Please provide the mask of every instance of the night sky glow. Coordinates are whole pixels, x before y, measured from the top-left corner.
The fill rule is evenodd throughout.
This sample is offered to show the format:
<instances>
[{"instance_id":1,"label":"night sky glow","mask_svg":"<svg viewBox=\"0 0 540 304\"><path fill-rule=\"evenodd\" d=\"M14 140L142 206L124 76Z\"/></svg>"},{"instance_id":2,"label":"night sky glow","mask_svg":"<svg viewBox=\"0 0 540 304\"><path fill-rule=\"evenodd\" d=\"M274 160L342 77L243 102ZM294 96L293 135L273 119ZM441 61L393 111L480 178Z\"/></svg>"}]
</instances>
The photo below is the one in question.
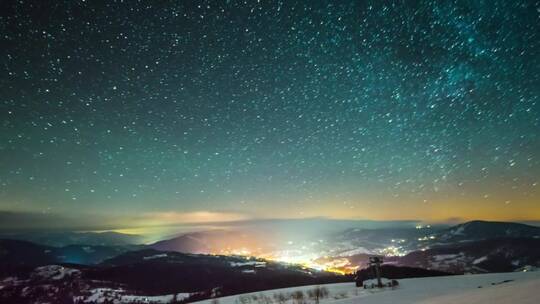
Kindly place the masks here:
<instances>
[{"instance_id":1,"label":"night sky glow","mask_svg":"<svg viewBox=\"0 0 540 304\"><path fill-rule=\"evenodd\" d=\"M540 4L536 1L246 1L4 1L0 4L1 54L0 101L0 211L65 218L85 218L85 225L124 227L192 222L225 221L259 218L292 218L323 217L350 219L445 221L449 219L540 220Z\"/></svg>"}]
</instances>

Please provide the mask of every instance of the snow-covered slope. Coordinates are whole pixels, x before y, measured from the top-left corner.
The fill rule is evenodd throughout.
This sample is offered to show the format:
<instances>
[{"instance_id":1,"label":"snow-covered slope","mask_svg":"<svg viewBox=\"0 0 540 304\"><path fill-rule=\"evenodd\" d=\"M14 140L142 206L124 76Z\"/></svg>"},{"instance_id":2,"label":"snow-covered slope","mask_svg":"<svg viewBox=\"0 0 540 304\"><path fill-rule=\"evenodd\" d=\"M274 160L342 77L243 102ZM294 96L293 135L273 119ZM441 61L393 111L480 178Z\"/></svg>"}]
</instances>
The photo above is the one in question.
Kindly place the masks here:
<instances>
[{"instance_id":1,"label":"snow-covered slope","mask_svg":"<svg viewBox=\"0 0 540 304\"><path fill-rule=\"evenodd\" d=\"M438 297L433 298L422 302L422 304L445 304L470 303L509 304L507 303L520 304L534 304L538 303L538 296L536 291L540 288L540 279L536 279L526 281L511 283L501 286L494 286L490 288L485 288L473 290L465 292Z\"/></svg>"},{"instance_id":2,"label":"snow-covered slope","mask_svg":"<svg viewBox=\"0 0 540 304\"><path fill-rule=\"evenodd\" d=\"M503 273L440 277L407 279L399 280L400 286L394 289L376 290L367 290L355 287L354 283L345 283L322 285L328 292L328 296L320 300L321 304L337 303L342 304L364 303L362 304L427 303L486 303L493 304L504 303L521 304L538 303L537 291L540 290L540 272L522 272L518 273ZM314 299L309 298L317 286L304 286L302 287L286 288L220 298L216 300L221 304L254 303L267 303L266 299L271 299L275 303L299 303L292 298L298 298L301 290L307 303L315 303ZM204 304L211 304L212 299L195 303Z\"/></svg>"},{"instance_id":3,"label":"snow-covered slope","mask_svg":"<svg viewBox=\"0 0 540 304\"><path fill-rule=\"evenodd\" d=\"M120 289L102 288L98 288L91 290L91 295L86 297L82 296L74 297L74 299L80 303L92 303L99 304L106 303L123 304L127 303L129 304L134 303L159 304L176 303L173 301L180 301L188 297L190 293L185 293L171 294L156 296L133 295L125 294L124 290Z\"/></svg>"}]
</instances>

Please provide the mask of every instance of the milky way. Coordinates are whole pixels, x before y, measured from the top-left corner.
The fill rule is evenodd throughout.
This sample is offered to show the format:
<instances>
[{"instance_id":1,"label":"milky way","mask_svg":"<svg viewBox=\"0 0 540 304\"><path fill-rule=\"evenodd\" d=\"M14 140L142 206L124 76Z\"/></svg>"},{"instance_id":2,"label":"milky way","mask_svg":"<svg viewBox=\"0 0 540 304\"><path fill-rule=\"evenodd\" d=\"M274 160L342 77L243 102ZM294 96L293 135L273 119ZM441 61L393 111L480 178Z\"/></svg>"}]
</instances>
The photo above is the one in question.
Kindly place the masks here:
<instances>
[{"instance_id":1,"label":"milky way","mask_svg":"<svg viewBox=\"0 0 540 304\"><path fill-rule=\"evenodd\" d=\"M1 5L0 152L0 210L64 213L120 213L217 211L246 213L255 217L288 217L321 216L374 219L475 217L498 218L540 218L538 185L540 178L540 34L539 5L536 1L501 1L184 1L54 1L3 1Z\"/></svg>"}]
</instances>

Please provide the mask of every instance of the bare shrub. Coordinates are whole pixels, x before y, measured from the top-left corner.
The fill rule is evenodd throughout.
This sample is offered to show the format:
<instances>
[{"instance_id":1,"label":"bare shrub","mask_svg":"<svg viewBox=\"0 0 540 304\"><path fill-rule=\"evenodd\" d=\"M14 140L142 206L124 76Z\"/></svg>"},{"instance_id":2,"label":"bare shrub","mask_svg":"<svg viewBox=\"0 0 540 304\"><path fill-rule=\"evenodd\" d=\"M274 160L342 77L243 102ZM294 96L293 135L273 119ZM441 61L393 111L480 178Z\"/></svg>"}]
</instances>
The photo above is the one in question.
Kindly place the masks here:
<instances>
[{"instance_id":1,"label":"bare shrub","mask_svg":"<svg viewBox=\"0 0 540 304\"><path fill-rule=\"evenodd\" d=\"M319 304L320 300L325 298L328 297L329 293L326 287L316 286L314 289L308 290L308 295L310 299L314 300L316 304Z\"/></svg>"},{"instance_id":2,"label":"bare shrub","mask_svg":"<svg viewBox=\"0 0 540 304\"><path fill-rule=\"evenodd\" d=\"M294 303L299 304L305 304L306 302L305 296L303 291L299 290L294 292L291 295L292 298Z\"/></svg>"},{"instance_id":3,"label":"bare shrub","mask_svg":"<svg viewBox=\"0 0 540 304\"><path fill-rule=\"evenodd\" d=\"M281 293L275 293L274 295L273 293L274 302L278 304L283 304L287 302L287 296L285 294Z\"/></svg>"}]
</instances>

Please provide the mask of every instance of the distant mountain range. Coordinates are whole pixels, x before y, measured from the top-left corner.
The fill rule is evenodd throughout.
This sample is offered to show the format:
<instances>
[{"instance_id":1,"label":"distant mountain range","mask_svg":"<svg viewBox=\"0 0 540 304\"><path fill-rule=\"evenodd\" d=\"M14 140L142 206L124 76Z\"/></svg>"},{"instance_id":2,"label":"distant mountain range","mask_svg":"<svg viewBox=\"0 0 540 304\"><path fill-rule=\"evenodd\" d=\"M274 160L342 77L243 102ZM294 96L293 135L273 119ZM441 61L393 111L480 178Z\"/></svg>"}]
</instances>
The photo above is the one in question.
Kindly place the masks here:
<instances>
[{"instance_id":1,"label":"distant mountain range","mask_svg":"<svg viewBox=\"0 0 540 304\"><path fill-rule=\"evenodd\" d=\"M63 299L77 297L90 298L93 292L100 289L115 290L130 294L182 294L191 300L208 298L213 296L226 295L292 286L332 283L351 281L353 277L291 265L245 257L187 254L146 249L126 252L96 265L88 266L68 264L52 265L57 263L56 256L50 248L22 241L9 240L0 242L0 268L5 273L0 273L0 303L35 303L36 298L46 302L63 303ZM17 257L20 252L25 252L25 256ZM11 269L3 267L11 264ZM48 266L38 267L40 263Z\"/></svg>"},{"instance_id":2,"label":"distant mountain range","mask_svg":"<svg viewBox=\"0 0 540 304\"><path fill-rule=\"evenodd\" d=\"M353 277L322 271L318 271L301 266L269 261L252 257L216 255L220 251L230 251L247 246L264 248L266 240L249 233L234 231L204 231L185 234L181 236L147 245L133 245L131 236L115 234L77 234L75 239L69 233L42 240L46 243L57 243L63 246L53 246L12 239L0 239L0 285L4 294L9 290L9 296L20 296L23 286L55 286L59 290L71 285L61 279L42 278L41 271L54 272L56 278L65 276L75 282L81 295L101 287L149 294L180 293L195 299L282 287L348 281ZM519 271L540 268L540 228L516 223L474 221L450 227L430 227L383 229L350 229L316 244L325 250L323 259L347 260L350 264L364 267L369 256L382 250L398 248L409 253L402 255L390 255L385 257L384 274L390 277L432 276L450 274ZM93 244L64 244L88 240ZM62 265L51 268L35 268L53 264ZM361 270L360 275L369 276L370 270ZM9 276L17 278L2 280Z\"/></svg>"},{"instance_id":3,"label":"distant mountain range","mask_svg":"<svg viewBox=\"0 0 540 304\"><path fill-rule=\"evenodd\" d=\"M439 270L455 273L472 273L505 272L515 271L540 266L540 239L536 238L498 238L475 241L461 242L450 244L436 246L430 249L415 251L410 253L403 257L397 257L387 258L386 260L400 266L408 266Z\"/></svg>"},{"instance_id":4,"label":"distant mountain range","mask_svg":"<svg viewBox=\"0 0 540 304\"><path fill-rule=\"evenodd\" d=\"M110 246L116 246L140 244L142 240L142 237L138 235L126 234L108 231L106 232L77 232L68 231L64 232L38 232L16 233L0 233L0 239L5 239L22 240L44 245L58 247L73 245Z\"/></svg>"},{"instance_id":5,"label":"distant mountain range","mask_svg":"<svg viewBox=\"0 0 540 304\"><path fill-rule=\"evenodd\" d=\"M163 251L173 251L187 253L203 253L201 254L216 253L229 249L240 248L249 246L253 248L255 240L257 239L248 233L240 231L218 230L213 230L209 231L206 231L187 233L171 239L159 241L148 246L150 248Z\"/></svg>"},{"instance_id":6,"label":"distant mountain range","mask_svg":"<svg viewBox=\"0 0 540 304\"><path fill-rule=\"evenodd\" d=\"M232 294L242 290L253 291L299 285L317 284L325 282L341 282L351 280L349 278L332 273L310 269L295 265L290 265L253 258L233 256L186 254L174 252L164 252L151 249L125 253L112 259L105 261L95 268L89 269L86 273L88 278L99 280L110 280L124 284L134 289L152 293L170 293L178 291L178 286L182 286L182 292L195 292L209 290L219 286L221 294Z\"/></svg>"},{"instance_id":7,"label":"distant mountain range","mask_svg":"<svg viewBox=\"0 0 540 304\"><path fill-rule=\"evenodd\" d=\"M407 266L444 271L454 273L475 273L516 271L540 266L540 227L516 223L502 222L472 221L451 227L442 229L389 230L383 231L367 231L364 236L354 238L353 241L358 242L362 239L366 240L367 248L380 248L386 246L402 246L402 249L411 252L403 256L393 256L385 258L386 262L401 266ZM370 252L357 252L352 251L352 255L345 255L351 263L365 267ZM363 231L356 231L354 234L361 235Z\"/></svg>"},{"instance_id":8,"label":"distant mountain range","mask_svg":"<svg viewBox=\"0 0 540 304\"><path fill-rule=\"evenodd\" d=\"M334 239L333 246L341 251L340 256L349 256L355 253L381 253L385 254L384 249L390 247L398 247L403 251L413 251L440 245L451 245L462 242L477 241L498 238L540 238L540 227L532 226L518 223L504 222L476 221L472 221L450 227L434 226L422 226L415 228L360 229L349 229L340 234L336 234Z\"/></svg>"},{"instance_id":9,"label":"distant mountain range","mask_svg":"<svg viewBox=\"0 0 540 304\"><path fill-rule=\"evenodd\" d=\"M437 243L452 243L483 240L498 238L540 238L540 227L532 226L524 224L507 222L470 221L465 223L454 226L439 232L435 234Z\"/></svg>"},{"instance_id":10,"label":"distant mountain range","mask_svg":"<svg viewBox=\"0 0 540 304\"><path fill-rule=\"evenodd\" d=\"M402 248L403 251L415 250L418 246L418 239L434 234L446 227L433 227L429 226L418 229L414 227L402 228L366 229L348 229L343 232L332 235L328 241L335 251L339 251L341 256L348 256L355 253L382 253L383 250L391 246Z\"/></svg>"},{"instance_id":11,"label":"distant mountain range","mask_svg":"<svg viewBox=\"0 0 540 304\"><path fill-rule=\"evenodd\" d=\"M56 247L41 245L25 241L5 239L0 239L0 276L16 270L25 269L30 269L39 266L57 263L65 263L87 265L96 264L125 252L139 249L142 247L137 245L113 246L72 245L61 247Z\"/></svg>"},{"instance_id":12,"label":"distant mountain range","mask_svg":"<svg viewBox=\"0 0 540 304\"><path fill-rule=\"evenodd\" d=\"M403 265L448 271L458 273L468 272L472 273L513 271L540 266L540 227L516 223L504 222L472 221L438 231L428 237L421 238L418 243L418 250L412 252L404 257L397 259L399 265Z\"/></svg>"},{"instance_id":13,"label":"distant mountain range","mask_svg":"<svg viewBox=\"0 0 540 304\"><path fill-rule=\"evenodd\" d=\"M512 246L516 246L516 250L524 246L536 244L540 238L540 227L516 223L500 222L473 221L450 227L436 227L380 229L348 229L339 234L331 235L314 250L320 249L328 258L347 258L354 264L361 264L371 254L396 255L410 252L411 256L437 255L441 252L453 252L457 250L466 250L471 257L482 258L476 253L474 244L466 244L472 242L485 242L486 246L498 243L508 249ZM111 232L107 233L75 233L71 232L31 235L19 235L26 239L35 239L39 237L39 245L14 239L16 235L11 235L10 240L0 240L0 257L7 261L9 256L13 256L12 264L21 263L26 255L33 255L31 260L37 262L44 261L62 263L87 264L96 264L129 251L144 249L200 254L210 254L231 253L243 248L256 248L264 252L270 250L269 241L248 232L224 230L214 230L189 233L148 245L132 245L141 237ZM432 268L442 267L449 263L433 263L429 266L426 262L402 262L406 265L419 265ZM519 267L524 263L513 262ZM466 271L477 268L467 267ZM485 271L491 271L492 267L488 267ZM498 242L489 242L495 238ZM512 239L521 239L521 241L512 241ZM522 253L527 257L527 252Z\"/></svg>"}]
</instances>

